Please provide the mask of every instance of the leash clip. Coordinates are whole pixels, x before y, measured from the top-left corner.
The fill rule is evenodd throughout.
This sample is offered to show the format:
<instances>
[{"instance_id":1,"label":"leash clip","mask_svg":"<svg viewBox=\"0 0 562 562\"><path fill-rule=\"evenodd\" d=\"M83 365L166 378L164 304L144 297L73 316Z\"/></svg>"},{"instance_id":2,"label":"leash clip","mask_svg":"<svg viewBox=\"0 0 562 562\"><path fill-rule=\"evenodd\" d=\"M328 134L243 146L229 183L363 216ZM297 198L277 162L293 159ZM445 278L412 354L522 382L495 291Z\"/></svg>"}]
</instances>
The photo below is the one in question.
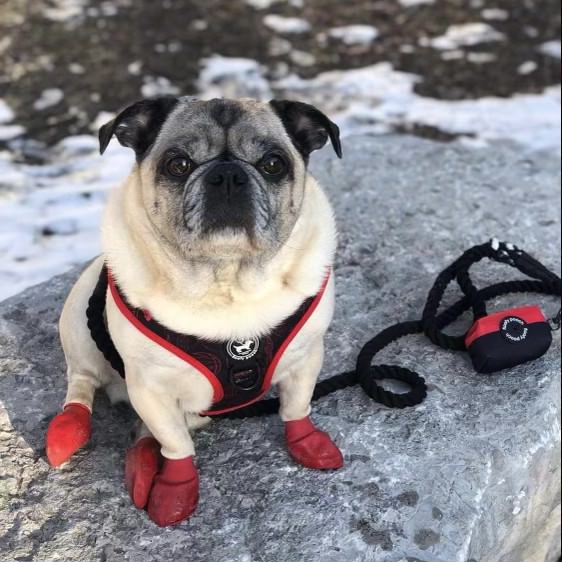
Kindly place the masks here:
<instances>
[{"instance_id":1,"label":"leash clip","mask_svg":"<svg viewBox=\"0 0 562 562\"><path fill-rule=\"evenodd\" d=\"M561 320L562 309L559 309L558 313L554 317L549 319L549 323L552 331L559 331L561 327L562 319Z\"/></svg>"},{"instance_id":2,"label":"leash clip","mask_svg":"<svg viewBox=\"0 0 562 562\"><path fill-rule=\"evenodd\" d=\"M510 243L503 242L496 238L490 239L490 245L491 249L495 252L495 259L499 262L505 263L515 267L516 264L516 259L524 253L514 245Z\"/></svg>"}]
</instances>

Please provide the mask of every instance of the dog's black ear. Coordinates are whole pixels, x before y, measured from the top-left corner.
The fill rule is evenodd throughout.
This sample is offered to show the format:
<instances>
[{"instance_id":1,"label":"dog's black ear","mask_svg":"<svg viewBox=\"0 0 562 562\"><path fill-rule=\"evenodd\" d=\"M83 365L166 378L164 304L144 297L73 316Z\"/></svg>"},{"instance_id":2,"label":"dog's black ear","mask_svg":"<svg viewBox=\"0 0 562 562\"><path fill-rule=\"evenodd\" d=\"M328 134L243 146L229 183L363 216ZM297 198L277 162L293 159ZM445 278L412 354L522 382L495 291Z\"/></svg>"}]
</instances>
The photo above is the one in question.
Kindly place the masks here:
<instances>
[{"instance_id":1,"label":"dog's black ear","mask_svg":"<svg viewBox=\"0 0 562 562\"><path fill-rule=\"evenodd\" d=\"M269 103L283 123L294 144L307 161L311 152L324 147L329 138L338 157L342 159L342 151L339 127L314 106L305 103L285 100L273 100Z\"/></svg>"},{"instance_id":2,"label":"dog's black ear","mask_svg":"<svg viewBox=\"0 0 562 562\"><path fill-rule=\"evenodd\" d=\"M165 120L178 102L178 98L171 96L164 96L140 101L126 108L114 119L101 127L99 131L100 153L103 154L114 134L122 145L133 149L137 155L137 159L141 159L154 142Z\"/></svg>"}]
</instances>

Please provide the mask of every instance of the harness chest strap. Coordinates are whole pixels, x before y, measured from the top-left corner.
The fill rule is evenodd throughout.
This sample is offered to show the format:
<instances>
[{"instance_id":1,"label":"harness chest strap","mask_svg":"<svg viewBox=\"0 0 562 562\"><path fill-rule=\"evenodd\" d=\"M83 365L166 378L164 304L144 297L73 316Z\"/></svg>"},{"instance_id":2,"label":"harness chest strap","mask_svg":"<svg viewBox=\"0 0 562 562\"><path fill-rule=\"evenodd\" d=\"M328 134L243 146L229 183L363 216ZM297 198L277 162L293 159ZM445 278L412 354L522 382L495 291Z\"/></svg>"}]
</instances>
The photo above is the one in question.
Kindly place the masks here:
<instances>
[{"instance_id":1,"label":"harness chest strap","mask_svg":"<svg viewBox=\"0 0 562 562\"><path fill-rule=\"evenodd\" d=\"M322 299L330 277L331 269L327 274L319 291L316 295L305 300L296 311L266 335L241 341L234 340L214 342L193 336L172 331L155 320L149 312L131 306L120 290L109 270L104 267L100 276L104 276L115 303L120 311L142 334L198 370L213 386L213 406L204 415L216 415L233 411L251 404L261 399L268 392L277 365L287 347L304 326Z\"/></svg>"}]
</instances>

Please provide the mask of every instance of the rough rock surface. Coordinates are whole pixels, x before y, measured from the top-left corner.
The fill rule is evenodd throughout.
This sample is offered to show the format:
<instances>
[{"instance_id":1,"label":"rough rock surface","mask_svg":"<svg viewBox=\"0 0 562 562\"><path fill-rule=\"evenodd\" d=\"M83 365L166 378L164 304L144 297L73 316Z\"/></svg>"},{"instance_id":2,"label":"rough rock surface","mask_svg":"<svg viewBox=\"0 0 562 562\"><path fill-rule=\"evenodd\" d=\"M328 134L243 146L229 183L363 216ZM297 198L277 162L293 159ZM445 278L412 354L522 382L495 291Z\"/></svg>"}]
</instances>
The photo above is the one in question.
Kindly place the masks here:
<instances>
[{"instance_id":1,"label":"rough rock surface","mask_svg":"<svg viewBox=\"0 0 562 562\"><path fill-rule=\"evenodd\" d=\"M96 400L93 442L61 471L51 470L44 459L43 436L49 420L58 410L65 393L65 368L57 334L57 319L67 291L78 274L75 270L1 303L0 312L0 559L101 560L555 560L560 554L560 340L557 334L550 352L537 362L489 377L472 373L465 355L443 352L420 337L411 337L381 354L381 358L418 369L431 386L426 403L404 411L390 410L373 403L357 388L342 391L315 404L315 420L333 435L345 453L346 469L328 474L309 472L291 463L283 447L280 421L276 417L216 423L195 435L201 478L201 501L195 517L177 527L160 530L131 505L123 486L123 460L133 416L126 408L110 408L104 396ZM337 313L327 341L326 375L350 368L362 343L380 329L400 319L417 318L435 275L466 248L494 235L519 244L555 270L560 270L560 238L559 159L525 154L507 146L473 149L403 138L357 137L346 141L346 158L339 163L326 150L314 160L314 170L329 190L342 231L337 262ZM507 266L477 267L476 282L518 277ZM492 304L493 309L513 303L542 302L550 314L559 308L553 299L526 295Z\"/></svg>"}]
</instances>

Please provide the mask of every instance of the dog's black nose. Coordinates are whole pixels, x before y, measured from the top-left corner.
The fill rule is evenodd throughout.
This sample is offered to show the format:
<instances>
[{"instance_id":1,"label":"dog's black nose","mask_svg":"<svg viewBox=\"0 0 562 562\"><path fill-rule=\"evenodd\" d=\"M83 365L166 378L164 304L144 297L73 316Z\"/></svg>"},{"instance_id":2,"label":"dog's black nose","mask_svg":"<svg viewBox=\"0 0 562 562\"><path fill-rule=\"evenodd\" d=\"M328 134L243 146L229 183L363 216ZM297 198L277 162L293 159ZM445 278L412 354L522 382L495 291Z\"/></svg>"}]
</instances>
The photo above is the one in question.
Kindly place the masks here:
<instances>
[{"instance_id":1,"label":"dog's black nose","mask_svg":"<svg viewBox=\"0 0 562 562\"><path fill-rule=\"evenodd\" d=\"M243 228L250 232L253 228L254 216L254 208L250 177L239 164L232 162L222 162L214 165L205 175L203 179L205 187L204 207L205 211L203 219L203 224L207 230L211 230L227 228Z\"/></svg>"},{"instance_id":2,"label":"dog's black nose","mask_svg":"<svg viewBox=\"0 0 562 562\"><path fill-rule=\"evenodd\" d=\"M216 195L223 195L229 201L238 197L244 192L249 182L249 178L247 174L238 164L228 162L224 162L215 165L205 176L204 180L207 187L211 189L217 190Z\"/></svg>"}]
</instances>

